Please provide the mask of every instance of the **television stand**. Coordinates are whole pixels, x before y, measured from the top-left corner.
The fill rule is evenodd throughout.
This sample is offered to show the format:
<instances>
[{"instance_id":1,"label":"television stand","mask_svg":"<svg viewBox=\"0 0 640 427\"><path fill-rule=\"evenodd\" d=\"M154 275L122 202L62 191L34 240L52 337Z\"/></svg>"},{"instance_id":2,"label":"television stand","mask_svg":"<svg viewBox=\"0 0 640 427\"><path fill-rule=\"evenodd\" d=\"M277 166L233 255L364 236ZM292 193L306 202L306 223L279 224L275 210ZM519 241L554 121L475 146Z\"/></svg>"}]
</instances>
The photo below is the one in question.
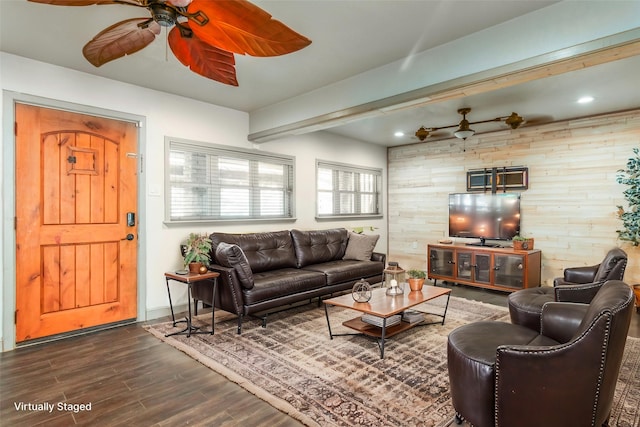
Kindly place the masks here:
<instances>
[{"instance_id":1,"label":"television stand","mask_svg":"<svg viewBox=\"0 0 640 427\"><path fill-rule=\"evenodd\" d=\"M486 245L481 247L477 242L474 246L468 246L464 244L429 244L427 251L428 277L436 282L438 280L484 288L511 292L515 290L540 286L541 278L541 250L515 250L510 247L491 247Z\"/></svg>"}]
</instances>

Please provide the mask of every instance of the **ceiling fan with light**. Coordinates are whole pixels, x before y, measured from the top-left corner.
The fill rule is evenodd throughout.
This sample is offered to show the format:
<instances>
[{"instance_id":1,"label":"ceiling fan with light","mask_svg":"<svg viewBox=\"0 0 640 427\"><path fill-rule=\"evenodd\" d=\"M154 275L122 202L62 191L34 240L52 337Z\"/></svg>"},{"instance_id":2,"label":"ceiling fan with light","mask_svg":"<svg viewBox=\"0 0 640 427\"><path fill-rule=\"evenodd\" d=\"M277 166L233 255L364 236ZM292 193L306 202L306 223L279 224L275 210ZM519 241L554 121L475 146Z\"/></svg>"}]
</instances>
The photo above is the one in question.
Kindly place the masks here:
<instances>
[{"instance_id":1,"label":"ceiling fan with light","mask_svg":"<svg viewBox=\"0 0 640 427\"><path fill-rule=\"evenodd\" d=\"M469 137L474 135L475 131L469 127L470 125L502 121L513 129L517 129L524 122L523 118L514 112L510 115L487 120L472 122L471 123L466 119L466 115L471 111L471 108L462 108L457 111L464 117L459 124L437 127L428 127L422 126L415 132L415 136L421 141L423 141L434 132L443 129L458 127L454 134L455 137L465 140Z\"/></svg>"},{"instance_id":2,"label":"ceiling fan with light","mask_svg":"<svg viewBox=\"0 0 640 427\"><path fill-rule=\"evenodd\" d=\"M229 85L238 86L236 75L234 54L245 54L258 57L279 56L299 50L309 45L311 41L275 19L267 12L245 0L28 0L32 2L61 6L78 6L119 4L146 8L151 13L150 17L128 19L117 23L103 30L84 46L83 54L90 63L97 67L111 61L136 52L150 44L160 32L161 27L173 27L168 33L168 43L176 58L192 71L205 77Z\"/></svg>"}]
</instances>

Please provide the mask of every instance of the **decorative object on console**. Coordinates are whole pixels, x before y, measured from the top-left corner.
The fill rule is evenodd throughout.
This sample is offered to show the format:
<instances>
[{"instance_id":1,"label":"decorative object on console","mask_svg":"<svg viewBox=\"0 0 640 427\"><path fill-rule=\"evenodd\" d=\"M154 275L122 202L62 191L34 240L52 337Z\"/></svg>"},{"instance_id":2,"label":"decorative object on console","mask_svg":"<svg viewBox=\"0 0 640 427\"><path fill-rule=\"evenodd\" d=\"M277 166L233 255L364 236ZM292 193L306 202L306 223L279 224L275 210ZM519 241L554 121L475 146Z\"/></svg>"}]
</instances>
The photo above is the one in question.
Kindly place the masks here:
<instances>
[{"instance_id":1,"label":"decorative object on console","mask_svg":"<svg viewBox=\"0 0 640 427\"><path fill-rule=\"evenodd\" d=\"M630 158L626 165L626 169L621 169L617 171L616 179L617 183L626 185L629 187L622 192L628 205L627 209L620 205L617 206L618 210L618 218L622 220L623 224L623 228L616 231L620 240L628 241L634 246L640 246L640 149L634 147L633 152L635 156Z\"/></svg>"},{"instance_id":2,"label":"decorative object on console","mask_svg":"<svg viewBox=\"0 0 640 427\"><path fill-rule=\"evenodd\" d=\"M371 299L372 293L371 285L363 279L359 279L354 285L352 289L352 296L354 301L362 303L367 302Z\"/></svg>"},{"instance_id":3,"label":"decorative object on console","mask_svg":"<svg viewBox=\"0 0 640 427\"><path fill-rule=\"evenodd\" d=\"M462 108L457 111L464 117L459 124L436 127L428 127L422 126L415 132L415 136L421 141L423 141L432 133L438 130L457 127L459 128L454 132L454 136L460 139L466 140L469 137L474 135L475 131L469 127L470 125L502 121L512 129L516 129L524 122L523 118L513 111L511 115L482 121L470 122L466 119L466 115L471 111L471 108Z\"/></svg>"},{"instance_id":4,"label":"decorative object on console","mask_svg":"<svg viewBox=\"0 0 640 427\"><path fill-rule=\"evenodd\" d=\"M423 270L412 269L407 272L408 277L409 275L408 281L411 291L421 291L425 281L426 274Z\"/></svg>"},{"instance_id":5,"label":"decorative object on console","mask_svg":"<svg viewBox=\"0 0 640 427\"><path fill-rule=\"evenodd\" d=\"M514 250L533 250L534 248L534 238L530 238L519 236L521 235L517 235L512 238L513 243L513 246Z\"/></svg>"},{"instance_id":6,"label":"decorative object on console","mask_svg":"<svg viewBox=\"0 0 640 427\"><path fill-rule=\"evenodd\" d=\"M178 60L192 71L210 79L229 85L238 86L236 77L234 53L259 57L278 56L299 50L309 45L311 41L273 18L265 11L247 1L236 0L218 1L196 0L38 0L29 1L61 6L85 6L95 4L120 4L146 8L152 16L125 20L110 26L98 34L82 48L84 56L91 64L97 67L111 61L136 52L146 47L161 33L161 28L173 27L167 34L167 44Z\"/></svg>"},{"instance_id":7,"label":"decorative object on console","mask_svg":"<svg viewBox=\"0 0 640 427\"><path fill-rule=\"evenodd\" d=\"M184 265L189 267L190 272L195 273L200 273L200 267L208 265L210 262L210 252L212 247L212 243L210 239L206 234L190 233L183 249Z\"/></svg>"}]
</instances>

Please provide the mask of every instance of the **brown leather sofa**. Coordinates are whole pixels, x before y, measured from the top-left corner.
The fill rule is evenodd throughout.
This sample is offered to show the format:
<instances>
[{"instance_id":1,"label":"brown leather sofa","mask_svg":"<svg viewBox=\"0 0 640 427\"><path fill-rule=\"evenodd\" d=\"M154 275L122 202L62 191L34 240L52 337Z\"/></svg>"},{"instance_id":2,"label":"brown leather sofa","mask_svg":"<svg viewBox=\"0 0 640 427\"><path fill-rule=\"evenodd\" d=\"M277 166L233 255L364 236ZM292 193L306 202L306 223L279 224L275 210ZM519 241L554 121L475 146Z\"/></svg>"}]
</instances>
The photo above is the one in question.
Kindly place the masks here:
<instances>
[{"instance_id":1,"label":"brown leather sofa","mask_svg":"<svg viewBox=\"0 0 640 427\"><path fill-rule=\"evenodd\" d=\"M479 322L461 326L450 333L448 339L448 367L452 403L456 413L455 419L458 424L464 419L476 427L512 426L525 427L606 426L610 416L615 388L621 364L633 309L633 295L630 287L622 281L608 281L600 289L590 304L550 302L545 305L541 315L541 332L518 325L502 322Z\"/></svg>"},{"instance_id":2,"label":"brown leather sofa","mask_svg":"<svg viewBox=\"0 0 640 427\"><path fill-rule=\"evenodd\" d=\"M598 264L590 266L566 268L562 278L554 279L554 287L541 287L525 289L511 293L508 297L508 305L512 323L521 325L536 330L540 324L540 314L545 303L554 301L561 302L590 303L602 285L609 280L623 280L627 262L627 254L620 247L609 250L602 262Z\"/></svg>"},{"instance_id":3,"label":"brown leather sofa","mask_svg":"<svg viewBox=\"0 0 640 427\"><path fill-rule=\"evenodd\" d=\"M238 334L241 334L243 316L260 314L265 327L268 312L291 304L351 289L357 280L364 279L372 283L381 282L386 259L384 254L372 252L378 236L365 236L349 232L344 228L306 231L297 230L243 234L211 233L212 247L210 270L220 273L215 303L216 307L238 315ZM211 287L194 283L194 300L211 301Z\"/></svg>"}]
</instances>

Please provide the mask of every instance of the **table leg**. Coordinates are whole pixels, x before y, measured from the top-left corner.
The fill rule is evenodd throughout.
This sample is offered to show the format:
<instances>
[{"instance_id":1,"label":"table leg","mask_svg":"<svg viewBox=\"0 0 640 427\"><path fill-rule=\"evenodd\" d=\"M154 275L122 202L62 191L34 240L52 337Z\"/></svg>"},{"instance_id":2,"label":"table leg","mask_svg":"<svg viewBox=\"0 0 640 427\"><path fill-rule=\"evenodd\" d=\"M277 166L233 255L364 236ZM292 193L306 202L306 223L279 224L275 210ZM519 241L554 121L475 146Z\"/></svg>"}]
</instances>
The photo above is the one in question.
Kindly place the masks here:
<instances>
[{"instance_id":1,"label":"table leg","mask_svg":"<svg viewBox=\"0 0 640 427\"><path fill-rule=\"evenodd\" d=\"M380 343L380 358L384 360L385 334L386 336L386 323L387 319L383 318Z\"/></svg>"},{"instance_id":2,"label":"table leg","mask_svg":"<svg viewBox=\"0 0 640 427\"><path fill-rule=\"evenodd\" d=\"M187 288L188 286L188 295L187 299L188 303L188 309L187 328L187 337L191 337L192 323L192 313L191 304L192 286L191 282L189 282Z\"/></svg>"},{"instance_id":3,"label":"table leg","mask_svg":"<svg viewBox=\"0 0 640 427\"><path fill-rule=\"evenodd\" d=\"M447 293L447 301L445 307L444 312L442 316L442 320L441 324L444 325L446 315L450 299L451 292Z\"/></svg>"},{"instance_id":4,"label":"table leg","mask_svg":"<svg viewBox=\"0 0 640 427\"><path fill-rule=\"evenodd\" d=\"M324 304L325 315L327 322L328 329L330 338L332 341L333 337L330 322L328 312L327 304Z\"/></svg>"},{"instance_id":5,"label":"table leg","mask_svg":"<svg viewBox=\"0 0 640 427\"><path fill-rule=\"evenodd\" d=\"M172 316L173 325L175 328L176 324L175 317L172 302L171 295L170 293L169 278L166 278L166 283L169 301L170 303L171 314Z\"/></svg>"},{"instance_id":6,"label":"table leg","mask_svg":"<svg viewBox=\"0 0 640 427\"><path fill-rule=\"evenodd\" d=\"M211 331L211 335L215 334L214 333L215 310L215 303L217 284L217 278L215 277L211 280L213 280L213 288L211 305L212 309L212 318Z\"/></svg>"}]
</instances>

